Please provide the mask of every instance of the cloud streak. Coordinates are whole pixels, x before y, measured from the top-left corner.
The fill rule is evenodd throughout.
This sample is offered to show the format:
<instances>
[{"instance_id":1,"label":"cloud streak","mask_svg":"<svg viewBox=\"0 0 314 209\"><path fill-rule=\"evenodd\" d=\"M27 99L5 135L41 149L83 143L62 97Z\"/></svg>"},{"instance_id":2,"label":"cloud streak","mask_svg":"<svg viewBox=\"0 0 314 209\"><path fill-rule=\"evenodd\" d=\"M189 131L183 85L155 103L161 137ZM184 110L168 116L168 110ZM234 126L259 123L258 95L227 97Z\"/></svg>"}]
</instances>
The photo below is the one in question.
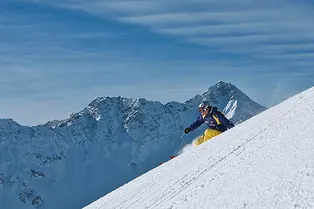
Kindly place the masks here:
<instances>
[{"instance_id":1,"label":"cloud streak","mask_svg":"<svg viewBox=\"0 0 314 209\"><path fill-rule=\"evenodd\" d=\"M80 2L71 4L72 8L78 8L92 14L114 18L119 21L128 23L141 25L149 28L159 33L177 37L186 41L199 44L210 47L213 46L222 51L227 51L233 48L235 53L249 53L255 57L261 59L267 58L268 53L278 55L273 57L273 59L278 58L278 61L284 61L290 59L290 55L285 55L286 51L278 49L278 44L284 44L286 49L289 44L295 51L314 50L314 27L311 20L314 16L309 5L289 1L273 1L267 0L262 2L258 2L249 0L239 0L233 1L229 0L221 2L200 0L194 1L190 1L184 0L179 2L167 0L155 1L143 1L139 0L135 1L103 1L95 0L87 3ZM312 56L302 56L302 60L308 58L309 63L312 59ZM249 49L248 51L237 49L238 45Z\"/></svg>"}]
</instances>

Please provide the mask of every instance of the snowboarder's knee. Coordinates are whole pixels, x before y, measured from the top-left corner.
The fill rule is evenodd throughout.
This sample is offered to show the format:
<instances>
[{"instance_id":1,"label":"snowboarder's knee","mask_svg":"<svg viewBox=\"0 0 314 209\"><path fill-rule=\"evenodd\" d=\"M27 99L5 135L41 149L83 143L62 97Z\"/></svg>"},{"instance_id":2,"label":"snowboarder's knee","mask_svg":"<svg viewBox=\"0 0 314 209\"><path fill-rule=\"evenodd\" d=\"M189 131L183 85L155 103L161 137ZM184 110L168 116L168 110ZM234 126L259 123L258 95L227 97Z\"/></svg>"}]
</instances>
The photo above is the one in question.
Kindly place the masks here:
<instances>
[{"instance_id":1,"label":"snowboarder's knee","mask_svg":"<svg viewBox=\"0 0 314 209\"><path fill-rule=\"evenodd\" d=\"M207 141L216 136L220 134L221 133L223 132L221 132L216 130L210 129L206 129L203 135L196 140L195 145L199 145L206 141Z\"/></svg>"}]
</instances>

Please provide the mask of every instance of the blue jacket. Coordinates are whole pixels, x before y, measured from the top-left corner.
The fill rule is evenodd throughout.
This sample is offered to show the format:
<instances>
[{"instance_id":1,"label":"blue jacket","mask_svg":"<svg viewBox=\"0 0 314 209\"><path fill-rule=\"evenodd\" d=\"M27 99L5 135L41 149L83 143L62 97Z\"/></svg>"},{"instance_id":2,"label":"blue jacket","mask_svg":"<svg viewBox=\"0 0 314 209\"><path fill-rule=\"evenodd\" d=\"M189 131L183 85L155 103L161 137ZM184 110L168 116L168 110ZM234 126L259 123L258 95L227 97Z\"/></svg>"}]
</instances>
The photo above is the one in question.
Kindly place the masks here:
<instances>
[{"instance_id":1,"label":"blue jacket","mask_svg":"<svg viewBox=\"0 0 314 209\"><path fill-rule=\"evenodd\" d=\"M204 117L201 115L188 127L191 132L200 126L205 122L209 129L212 129L217 130L223 132L230 128L234 127L234 124L224 116L221 112L217 110L217 107L212 107L210 112Z\"/></svg>"}]
</instances>

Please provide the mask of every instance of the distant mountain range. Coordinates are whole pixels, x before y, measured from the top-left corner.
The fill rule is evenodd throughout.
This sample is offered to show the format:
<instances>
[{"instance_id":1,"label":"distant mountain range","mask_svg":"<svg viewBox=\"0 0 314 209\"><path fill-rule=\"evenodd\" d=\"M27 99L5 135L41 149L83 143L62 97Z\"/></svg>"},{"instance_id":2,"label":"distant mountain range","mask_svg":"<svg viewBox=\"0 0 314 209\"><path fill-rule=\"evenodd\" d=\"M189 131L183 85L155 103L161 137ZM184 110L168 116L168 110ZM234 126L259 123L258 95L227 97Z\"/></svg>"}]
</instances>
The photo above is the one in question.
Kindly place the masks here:
<instances>
[{"instance_id":1,"label":"distant mountain range","mask_svg":"<svg viewBox=\"0 0 314 209\"><path fill-rule=\"evenodd\" d=\"M198 117L197 107L200 102L205 100L225 113L228 118L236 124L240 123L265 110L266 108L256 103L231 83L220 81L201 94L194 97L184 103L172 102L165 104L155 101L148 101L142 98L136 99L117 97L101 97L96 99L80 112L73 114L67 119L56 121L51 121L44 125L31 127L22 126L10 119L0 119L0 208L20 208L63 209L80 208L155 167L161 162L169 159L169 157L204 131L203 126L194 132L185 136L182 141L178 141L185 128Z\"/></svg>"}]
</instances>

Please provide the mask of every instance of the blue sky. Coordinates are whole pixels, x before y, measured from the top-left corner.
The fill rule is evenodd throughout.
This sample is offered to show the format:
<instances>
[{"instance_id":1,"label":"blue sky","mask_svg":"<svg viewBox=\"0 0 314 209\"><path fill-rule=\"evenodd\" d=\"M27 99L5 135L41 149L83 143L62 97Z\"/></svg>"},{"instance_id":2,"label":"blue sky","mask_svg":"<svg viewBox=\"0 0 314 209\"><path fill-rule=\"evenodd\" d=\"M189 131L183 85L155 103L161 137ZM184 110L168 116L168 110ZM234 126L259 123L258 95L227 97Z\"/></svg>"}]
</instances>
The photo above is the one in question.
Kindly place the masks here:
<instances>
[{"instance_id":1,"label":"blue sky","mask_svg":"<svg viewBox=\"0 0 314 209\"><path fill-rule=\"evenodd\" d=\"M50 120L66 118L70 114L81 110L96 97L107 96L143 97L150 100L157 100L162 102L175 101L183 102L205 90L220 80L231 82L260 104L267 106L272 106L297 93L314 85L314 4L306 0L297 1L269 0L260 1L246 0L227 0L223 1L203 0L102 0L78 1L64 0L1 0L0 8L0 118L11 118L24 125L34 125L44 123Z\"/></svg>"}]
</instances>

